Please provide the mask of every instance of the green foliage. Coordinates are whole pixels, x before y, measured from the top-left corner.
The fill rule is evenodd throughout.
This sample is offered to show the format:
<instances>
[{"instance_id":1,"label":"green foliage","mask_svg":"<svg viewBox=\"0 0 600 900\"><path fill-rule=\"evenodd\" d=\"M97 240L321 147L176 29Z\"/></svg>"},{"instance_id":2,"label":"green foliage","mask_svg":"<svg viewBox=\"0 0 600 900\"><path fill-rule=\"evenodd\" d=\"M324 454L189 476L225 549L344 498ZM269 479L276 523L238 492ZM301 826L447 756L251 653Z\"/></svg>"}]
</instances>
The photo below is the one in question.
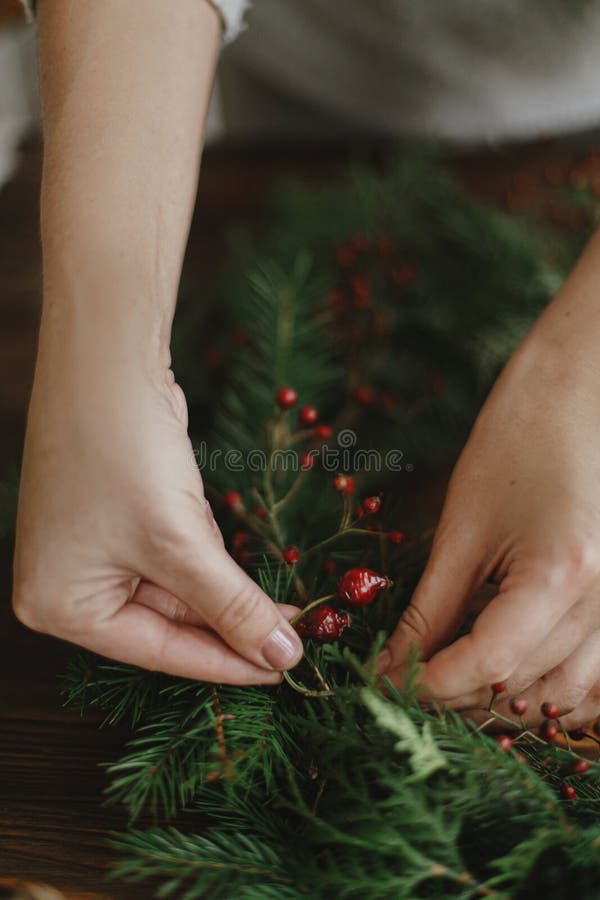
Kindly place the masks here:
<instances>
[{"instance_id":1,"label":"green foliage","mask_svg":"<svg viewBox=\"0 0 600 900\"><path fill-rule=\"evenodd\" d=\"M195 797L202 785L219 779L233 792L241 785L243 791L249 790L257 780L268 790L271 785L276 764L285 764L294 747L294 740L276 709L277 694L274 690L211 685L173 681L160 692L158 700L128 745L128 753L120 760L107 768L112 780L107 792L110 797L124 801L134 819L145 807L171 817Z\"/></svg>"},{"instance_id":2,"label":"green foliage","mask_svg":"<svg viewBox=\"0 0 600 900\"><path fill-rule=\"evenodd\" d=\"M210 444L224 451L261 450L269 466L203 472L218 492L235 487L243 493L243 508L218 514L227 540L244 528L243 561L275 602L296 602L335 594L340 570L363 563L391 576L395 585L370 607L353 611L353 624L334 645L306 644L306 657L293 673L295 686L245 688L198 684L79 655L66 675L67 701L104 710L107 724L127 721L135 731L122 759L110 764L108 797L125 803L133 817L149 809L160 822L151 829L133 828L113 840L122 856L115 875L159 886L156 896L255 900L340 897L360 900L493 897L520 900L552 889L553 896L597 897L600 891L600 784L597 765L584 775L571 775L572 753L524 736L519 745L526 762L451 712L420 707L411 688L380 694L372 671L377 650L408 601L427 553L427 539L416 533L404 545L389 544L385 531L405 514L398 491L406 472L357 472L357 478L386 492L382 512L368 531L354 515L352 498L334 493L323 457L312 472L282 471L271 465L273 450L316 448L311 431L298 428L296 411L281 414L274 401L276 388L288 383L337 430L352 427L377 448L402 447L420 464L446 455L470 421L495 372L559 283L573 254L574 244L470 200L431 160L402 159L388 177L358 172L347 183L316 192L288 187L277 200L273 230L256 254L250 242L239 257L244 276L232 276L221 300L244 330ZM280 552L290 542L301 548L301 563L285 567ZM353 305L356 277L369 283L369 305ZM375 403L359 407L351 396L361 384L374 390ZM579 800L563 802L558 789L566 781L575 785ZM342 309L327 309L326 294L332 289L344 295ZM177 827L164 825L178 812Z\"/></svg>"},{"instance_id":3,"label":"green foliage","mask_svg":"<svg viewBox=\"0 0 600 900\"><path fill-rule=\"evenodd\" d=\"M116 876L128 877L135 882L156 875L167 879L156 896L163 897L177 896L183 899L200 897L229 898L233 896L250 899L257 898L291 900L301 895L291 886L282 861L271 845L245 835L222 832L210 837L195 834L185 835L174 829L166 830L156 828L145 832L134 830L115 839L114 845L130 858L121 863L115 872Z\"/></svg>"},{"instance_id":4,"label":"green foliage","mask_svg":"<svg viewBox=\"0 0 600 900\"><path fill-rule=\"evenodd\" d=\"M445 768L447 764L444 756L438 749L432 737L429 723L425 723L420 732L408 715L401 707L392 705L371 689L365 688L362 693L362 700L364 704L374 717L376 723L399 739L394 748L398 752L405 752L409 754L410 764L413 770L413 777L417 780L426 779L437 770Z\"/></svg>"},{"instance_id":5,"label":"green foliage","mask_svg":"<svg viewBox=\"0 0 600 900\"><path fill-rule=\"evenodd\" d=\"M149 673L132 666L103 660L88 651L78 651L70 660L63 679L62 692L65 697L65 705L79 706L82 712L87 708L96 708L107 711L103 724L114 726L124 721L134 726L139 723L145 710L153 705L158 695L161 683L165 681L164 677L156 673Z\"/></svg>"}]
</instances>

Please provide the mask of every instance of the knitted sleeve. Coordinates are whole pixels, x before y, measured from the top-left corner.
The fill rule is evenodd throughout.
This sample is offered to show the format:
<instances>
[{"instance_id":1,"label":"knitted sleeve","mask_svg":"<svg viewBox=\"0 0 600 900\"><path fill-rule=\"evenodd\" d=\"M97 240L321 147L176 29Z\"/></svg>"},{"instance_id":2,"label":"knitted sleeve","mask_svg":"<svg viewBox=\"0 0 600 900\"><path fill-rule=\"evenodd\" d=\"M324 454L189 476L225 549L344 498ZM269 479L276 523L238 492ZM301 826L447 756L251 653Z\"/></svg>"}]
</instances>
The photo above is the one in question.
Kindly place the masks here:
<instances>
[{"instance_id":1,"label":"knitted sleeve","mask_svg":"<svg viewBox=\"0 0 600 900\"><path fill-rule=\"evenodd\" d=\"M245 29L244 15L250 4L249 0L202 0L202 2L209 2L217 11L222 21L223 29L223 43L228 44L235 40L240 33ZM31 22L35 20L35 10L36 0L21 0L25 9L27 20Z\"/></svg>"}]
</instances>

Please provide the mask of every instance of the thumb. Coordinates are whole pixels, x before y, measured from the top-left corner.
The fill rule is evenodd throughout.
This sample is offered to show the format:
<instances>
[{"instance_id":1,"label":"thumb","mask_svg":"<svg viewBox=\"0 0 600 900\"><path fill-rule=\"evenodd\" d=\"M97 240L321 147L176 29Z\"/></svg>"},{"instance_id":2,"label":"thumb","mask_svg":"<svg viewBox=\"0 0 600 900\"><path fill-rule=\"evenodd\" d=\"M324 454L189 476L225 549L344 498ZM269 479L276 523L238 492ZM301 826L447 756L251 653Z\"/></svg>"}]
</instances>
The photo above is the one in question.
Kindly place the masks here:
<instances>
[{"instance_id":1,"label":"thumb","mask_svg":"<svg viewBox=\"0 0 600 900\"><path fill-rule=\"evenodd\" d=\"M440 647L451 640L466 617L470 600L479 585L481 578L475 547L463 537L460 541L444 539L436 540L426 567L411 600L380 656L377 669L379 674L389 673L405 664L413 648L417 648L425 661Z\"/></svg>"},{"instance_id":2,"label":"thumb","mask_svg":"<svg viewBox=\"0 0 600 900\"><path fill-rule=\"evenodd\" d=\"M250 662L268 669L285 670L297 664L304 654L301 640L280 609L231 558L213 529L207 524L202 526L196 547L201 548L169 564L169 571L155 572L151 580L159 584L202 616L208 625L233 649Z\"/></svg>"}]
</instances>

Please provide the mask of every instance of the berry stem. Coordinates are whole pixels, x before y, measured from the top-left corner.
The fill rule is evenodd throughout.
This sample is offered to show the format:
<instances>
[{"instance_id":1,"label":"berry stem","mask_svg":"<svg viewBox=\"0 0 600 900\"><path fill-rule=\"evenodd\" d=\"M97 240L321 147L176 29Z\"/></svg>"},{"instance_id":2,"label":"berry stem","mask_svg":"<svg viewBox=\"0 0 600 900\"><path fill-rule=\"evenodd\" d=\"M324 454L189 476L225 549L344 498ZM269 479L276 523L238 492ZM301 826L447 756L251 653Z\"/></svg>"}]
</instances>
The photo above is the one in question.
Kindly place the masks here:
<instances>
[{"instance_id":1,"label":"berry stem","mask_svg":"<svg viewBox=\"0 0 600 900\"><path fill-rule=\"evenodd\" d=\"M312 663L313 670L317 679L321 685L324 691L330 692L331 691L330 687L324 678L317 665Z\"/></svg>"},{"instance_id":2,"label":"berry stem","mask_svg":"<svg viewBox=\"0 0 600 900\"><path fill-rule=\"evenodd\" d=\"M487 708L478 708L477 711L486 712L492 712L492 716L476 729L477 732L481 731L486 727L495 721L499 720L513 728L519 723L511 719L496 711L491 710L488 706ZM535 741L545 746L549 743L530 730L525 728L517 736L514 740L515 744L525 738ZM572 755L578 758L584 758L575 753L570 746L568 748Z\"/></svg>"},{"instance_id":3,"label":"berry stem","mask_svg":"<svg viewBox=\"0 0 600 900\"><path fill-rule=\"evenodd\" d=\"M339 530L339 533L346 532L349 530L351 520L353 500L352 496L344 493L342 496L342 513Z\"/></svg>"},{"instance_id":4,"label":"berry stem","mask_svg":"<svg viewBox=\"0 0 600 900\"><path fill-rule=\"evenodd\" d=\"M496 717L494 714L493 716L489 718L483 723L475 729L475 733L481 732L487 727L491 724L492 724L496 721Z\"/></svg>"},{"instance_id":5,"label":"berry stem","mask_svg":"<svg viewBox=\"0 0 600 900\"><path fill-rule=\"evenodd\" d=\"M275 514L297 494L305 478L306 473L304 471L300 471L297 477L285 495L273 504L272 510Z\"/></svg>"},{"instance_id":6,"label":"berry stem","mask_svg":"<svg viewBox=\"0 0 600 900\"><path fill-rule=\"evenodd\" d=\"M312 601L304 607L290 620L290 625L294 624L312 609L330 600L335 598L336 594L329 594L316 599Z\"/></svg>"},{"instance_id":7,"label":"berry stem","mask_svg":"<svg viewBox=\"0 0 600 900\"><path fill-rule=\"evenodd\" d=\"M289 672L284 671L283 674L285 680L293 690L307 697L323 697L334 696L334 691L329 690L312 690L293 679Z\"/></svg>"},{"instance_id":8,"label":"berry stem","mask_svg":"<svg viewBox=\"0 0 600 900\"><path fill-rule=\"evenodd\" d=\"M381 536L385 537L388 532L380 531L373 531L350 526L337 531L333 534L319 542L313 545L304 551L304 557L317 551L326 546L327 546L339 538L350 534L355 535L375 536L376 537Z\"/></svg>"}]
</instances>

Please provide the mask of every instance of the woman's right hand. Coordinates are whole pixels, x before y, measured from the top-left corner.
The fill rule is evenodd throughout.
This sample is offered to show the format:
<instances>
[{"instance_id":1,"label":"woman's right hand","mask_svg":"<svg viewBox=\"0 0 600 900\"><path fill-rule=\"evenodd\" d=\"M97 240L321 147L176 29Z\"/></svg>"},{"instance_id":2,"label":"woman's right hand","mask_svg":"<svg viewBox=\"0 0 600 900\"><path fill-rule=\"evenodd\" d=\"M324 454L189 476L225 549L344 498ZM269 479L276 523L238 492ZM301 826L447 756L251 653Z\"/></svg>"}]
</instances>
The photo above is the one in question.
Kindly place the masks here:
<instances>
[{"instance_id":1,"label":"woman's right hand","mask_svg":"<svg viewBox=\"0 0 600 900\"><path fill-rule=\"evenodd\" d=\"M42 336L28 425L19 505L13 603L18 618L30 627L68 640L114 659L183 677L227 683L279 683L282 670L293 666L302 656L302 642L286 620L297 610L274 604L228 555L203 493L202 483L187 433L186 401L168 366L152 371L132 365L116 349L114 334L109 348L97 336L92 345L78 330L65 327L60 341Z\"/></svg>"}]
</instances>

